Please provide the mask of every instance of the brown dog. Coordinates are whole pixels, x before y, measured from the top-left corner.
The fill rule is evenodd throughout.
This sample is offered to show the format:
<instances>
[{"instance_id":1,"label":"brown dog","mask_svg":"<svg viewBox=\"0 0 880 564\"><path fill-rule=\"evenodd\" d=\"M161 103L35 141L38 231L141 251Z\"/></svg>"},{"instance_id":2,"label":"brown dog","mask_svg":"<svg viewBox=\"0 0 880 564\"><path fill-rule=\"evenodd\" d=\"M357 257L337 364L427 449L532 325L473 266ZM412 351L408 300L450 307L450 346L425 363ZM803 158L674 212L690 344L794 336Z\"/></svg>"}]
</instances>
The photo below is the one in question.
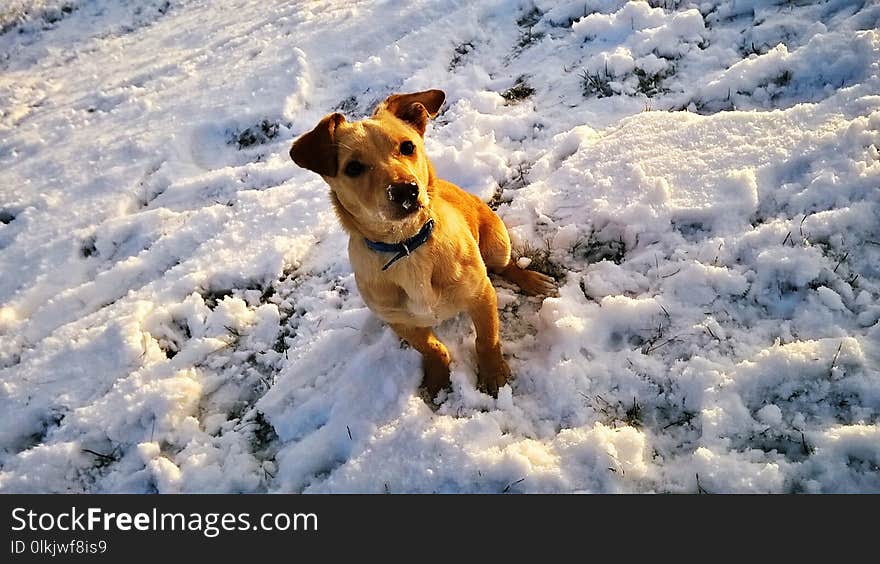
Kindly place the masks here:
<instances>
[{"instance_id":1,"label":"brown dog","mask_svg":"<svg viewBox=\"0 0 880 564\"><path fill-rule=\"evenodd\" d=\"M365 121L349 122L338 112L324 117L314 129L295 140L289 153L295 164L320 174L331 189L330 195L341 224L350 236L348 251L359 290L368 307L391 326L399 336L423 355L424 386L432 398L449 383L450 353L431 331L434 325L463 311L468 313L475 324L479 387L495 396L511 375L501 352L496 294L487 274L487 270L506 278L531 295L555 293L555 283L549 276L520 268L512 259L508 231L498 216L480 199L437 177L424 151L423 139L428 119L435 117L446 96L440 89L409 94L391 95Z\"/></svg>"}]
</instances>

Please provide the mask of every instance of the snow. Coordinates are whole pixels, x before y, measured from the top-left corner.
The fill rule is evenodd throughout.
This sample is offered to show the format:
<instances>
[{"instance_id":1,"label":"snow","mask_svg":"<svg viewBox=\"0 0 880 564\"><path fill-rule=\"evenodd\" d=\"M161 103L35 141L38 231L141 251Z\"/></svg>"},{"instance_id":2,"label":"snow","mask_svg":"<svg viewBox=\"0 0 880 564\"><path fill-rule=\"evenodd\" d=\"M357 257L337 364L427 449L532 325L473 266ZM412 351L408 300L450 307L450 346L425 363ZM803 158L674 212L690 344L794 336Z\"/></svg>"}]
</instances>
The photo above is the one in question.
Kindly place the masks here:
<instances>
[{"instance_id":1,"label":"snow","mask_svg":"<svg viewBox=\"0 0 880 564\"><path fill-rule=\"evenodd\" d=\"M776 2L772 0L412 1L404 11L379 2L14 0L0 8L0 403L0 492L879 492L880 477L880 4L868 1ZM517 263L550 270L561 279L558 298L527 298L498 282L503 345L515 378L494 399L477 391L473 328L463 316L437 328L453 357L451 389L430 406L419 395L420 359L367 309L357 292L346 247L321 179L289 161L289 143L332 110L356 120L391 93L441 87L448 94L445 108L427 131L426 148L439 174L497 206L521 252Z\"/></svg>"}]
</instances>

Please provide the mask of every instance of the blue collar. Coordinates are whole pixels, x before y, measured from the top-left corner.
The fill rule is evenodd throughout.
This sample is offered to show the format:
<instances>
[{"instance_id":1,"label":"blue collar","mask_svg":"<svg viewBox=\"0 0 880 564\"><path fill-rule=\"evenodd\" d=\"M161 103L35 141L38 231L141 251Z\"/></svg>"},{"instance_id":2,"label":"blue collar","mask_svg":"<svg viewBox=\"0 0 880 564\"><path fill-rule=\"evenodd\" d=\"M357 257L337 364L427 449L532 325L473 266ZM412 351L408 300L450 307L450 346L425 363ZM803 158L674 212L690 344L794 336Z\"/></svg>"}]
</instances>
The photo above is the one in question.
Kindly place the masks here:
<instances>
[{"instance_id":1,"label":"blue collar","mask_svg":"<svg viewBox=\"0 0 880 564\"><path fill-rule=\"evenodd\" d=\"M417 234L399 243L392 244L372 241L368 239L364 239L367 246L371 249L378 252L397 253L394 257L382 267L383 272L397 261L409 255L420 246L427 242L431 235L434 228L434 220L429 218Z\"/></svg>"}]
</instances>

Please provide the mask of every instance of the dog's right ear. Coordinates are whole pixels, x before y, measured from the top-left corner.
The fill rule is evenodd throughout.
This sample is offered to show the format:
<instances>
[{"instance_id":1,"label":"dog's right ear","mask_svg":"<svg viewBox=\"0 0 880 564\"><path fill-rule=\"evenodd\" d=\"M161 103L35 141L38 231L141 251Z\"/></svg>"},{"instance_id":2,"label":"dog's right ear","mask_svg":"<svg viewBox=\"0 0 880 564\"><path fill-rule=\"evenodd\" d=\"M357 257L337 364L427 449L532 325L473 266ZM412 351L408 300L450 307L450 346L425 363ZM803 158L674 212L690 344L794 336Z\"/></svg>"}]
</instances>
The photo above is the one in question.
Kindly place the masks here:
<instances>
[{"instance_id":1,"label":"dog's right ear","mask_svg":"<svg viewBox=\"0 0 880 564\"><path fill-rule=\"evenodd\" d=\"M346 121L341 113L333 113L324 117L313 130L302 135L294 141L290 150L290 155L295 164L324 176L333 177L337 175L338 159L338 150L335 140L335 132L337 127Z\"/></svg>"}]
</instances>

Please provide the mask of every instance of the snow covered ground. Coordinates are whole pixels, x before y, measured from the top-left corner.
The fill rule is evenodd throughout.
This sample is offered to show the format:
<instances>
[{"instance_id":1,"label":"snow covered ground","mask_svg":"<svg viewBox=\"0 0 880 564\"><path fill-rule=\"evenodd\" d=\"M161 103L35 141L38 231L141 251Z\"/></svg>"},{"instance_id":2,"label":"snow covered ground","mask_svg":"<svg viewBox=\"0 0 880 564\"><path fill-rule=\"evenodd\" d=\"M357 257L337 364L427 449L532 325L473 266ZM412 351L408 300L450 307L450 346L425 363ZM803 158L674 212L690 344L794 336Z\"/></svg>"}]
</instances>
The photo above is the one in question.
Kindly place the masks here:
<instances>
[{"instance_id":1,"label":"snow covered ground","mask_svg":"<svg viewBox=\"0 0 880 564\"><path fill-rule=\"evenodd\" d=\"M13 0L0 7L0 488L10 492L880 492L880 4L870 0L545 1L275 2L248 0ZM392 91L445 89L447 107L427 133L427 148L439 174L493 203L533 265L560 278L561 295L540 301L498 285L504 345L516 379L494 399L475 390L474 333L466 318L450 320L437 331L454 356L453 388L433 409L418 397L419 359L362 304L322 179L289 161L288 144L333 109L359 118Z\"/></svg>"}]
</instances>

